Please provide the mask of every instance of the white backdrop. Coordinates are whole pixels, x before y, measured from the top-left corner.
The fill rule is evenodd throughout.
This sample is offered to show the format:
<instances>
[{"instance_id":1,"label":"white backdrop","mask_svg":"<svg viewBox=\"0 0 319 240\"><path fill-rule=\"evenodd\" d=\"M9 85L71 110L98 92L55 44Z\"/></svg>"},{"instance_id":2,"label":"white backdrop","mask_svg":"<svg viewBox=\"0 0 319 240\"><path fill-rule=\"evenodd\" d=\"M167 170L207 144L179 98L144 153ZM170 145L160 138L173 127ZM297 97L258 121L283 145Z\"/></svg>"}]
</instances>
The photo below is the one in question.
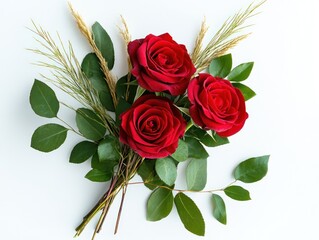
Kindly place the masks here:
<instances>
[{"instance_id":1,"label":"white backdrop","mask_svg":"<svg viewBox=\"0 0 319 240\"><path fill-rule=\"evenodd\" d=\"M210 149L208 189L226 186L231 180L231 171L237 163L251 156L271 154L268 176L260 182L244 186L251 191L252 200L248 202L237 202L227 199L228 225L224 226L213 219L209 205L209 196L201 194L191 195L202 209L206 224L206 237L197 237L184 230L175 209L169 217L157 223L147 222L145 218L145 203L150 192L142 186L131 186L127 194L118 235L112 234L118 207L118 200L113 206L106 221L102 232L96 239L217 239L222 240L319 239L318 227L319 205L318 183L319 179L318 138L319 131L318 62L318 41L319 3L315 0L269 0L262 8L263 13L254 18L253 34L232 52L235 64L255 60L253 73L247 83L257 92L257 96L248 102L247 106L250 116L244 129L231 139L231 144L215 149ZM31 18L53 34L58 31L65 41L70 39L80 60L90 49L78 31L70 14L65 0L45 1L41 0L17 1L2 1L0 11L1 26L0 43L1 51L0 58L1 84L0 104L1 108L0 129L0 239L13 240L72 240L75 228L85 214L105 190L105 185L91 182L83 177L89 169L89 164L75 165L67 163L71 148L79 140L70 133L65 144L58 150L50 154L41 153L30 148L30 138L35 128L49 121L35 115L29 106L28 97L34 78L40 78L41 69L30 64L40 59L24 49L37 47L32 34L26 27L31 27ZM131 1L71 0L73 4L90 26L97 20L106 28L115 43L116 57L115 73L120 76L126 72L123 45L117 28L121 13L127 21L133 38L141 38L150 33L159 34L168 31L177 42L185 44L190 50L204 15L210 28L207 36L211 36L227 17L249 4L252 0L200 0L164 0L158 1L136 0ZM78 240L89 240L94 226L93 221ZM63 115L72 123L74 114L66 111ZM183 178L178 181L183 187ZM64 94L59 97L68 99Z\"/></svg>"}]
</instances>

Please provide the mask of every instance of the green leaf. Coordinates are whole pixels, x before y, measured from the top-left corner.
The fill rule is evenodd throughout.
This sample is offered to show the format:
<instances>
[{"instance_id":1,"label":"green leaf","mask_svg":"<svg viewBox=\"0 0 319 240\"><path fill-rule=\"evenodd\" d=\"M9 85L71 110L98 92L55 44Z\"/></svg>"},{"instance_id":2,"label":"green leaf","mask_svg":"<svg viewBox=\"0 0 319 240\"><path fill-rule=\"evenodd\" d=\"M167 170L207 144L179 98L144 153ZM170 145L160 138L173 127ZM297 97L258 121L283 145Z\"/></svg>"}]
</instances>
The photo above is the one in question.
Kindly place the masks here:
<instances>
[{"instance_id":1,"label":"green leaf","mask_svg":"<svg viewBox=\"0 0 319 240\"><path fill-rule=\"evenodd\" d=\"M106 129L102 121L98 115L91 110L83 108L79 108L76 112L76 123L79 130L82 135L86 138L91 140L96 141L100 140L104 135L106 131Z\"/></svg>"},{"instance_id":2,"label":"green leaf","mask_svg":"<svg viewBox=\"0 0 319 240\"><path fill-rule=\"evenodd\" d=\"M116 120L117 124L120 124L120 118L119 120L120 115L131 107L131 103L130 105L125 99L121 98L120 98L115 112L116 114Z\"/></svg>"},{"instance_id":3,"label":"green leaf","mask_svg":"<svg viewBox=\"0 0 319 240\"><path fill-rule=\"evenodd\" d=\"M216 194L212 194L212 198L213 212L213 216L221 223L226 225L227 221L226 207L224 202L222 198L218 195Z\"/></svg>"},{"instance_id":4,"label":"green leaf","mask_svg":"<svg viewBox=\"0 0 319 240\"><path fill-rule=\"evenodd\" d=\"M175 196L174 201L176 207L180 218L186 229L194 234L201 236L204 236L205 232L205 224L204 220L200 211L194 202L189 197L184 194L180 192Z\"/></svg>"},{"instance_id":5,"label":"green leaf","mask_svg":"<svg viewBox=\"0 0 319 240\"><path fill-rule=\"evenodd\" d=\"M249 76L252 70L254 63L252 62L247 62L249 63L244 63L239 65L232 70L228 76L228 80L232 81L236 81L237 82L246 80Z\"/></svg>"},{"instance_id":6,"label":"green leaf","mask_svg":"<svg viewBox=\"0 0 319 240\"><path fill-rule=\"evenodd\" d=\"M156 173L155 168L155 164L156 160L150 159L152 160L147 159L146 158L138 169L137 173L139 174L144 182L146 187L152 190L154 189L158 186L161 186L165 184L163 182Z\"/></svg>"},{"instance_id":7,"label":"green leaf","mask_svg":"<svg viewBox=\"0 0 319 240\"><path fill-rule=\"evenodd\" d=\"M190 137L185 137L185 142L187 143L188 147L188 158L191 159L206 159L210 156L209 155L205 149L202 145L197 139Z\"/></svg>"},{"instance_id":8,"label":"green leaf","mask_svg":"<svg viewBox=\"0 0 319 240\"><path fill-rule=\"evenodd\" d=\"M131 104L133 103L137 88L138 85L132 83L135 81L137 81L133 78L132 74L130 79L128 79L128 75L125 75L118 80L116 84L116 93L119 99L120 98L127 99L127 102Z\"/></svg>"},{"instance_id":9,"label":"green leaf","mask_svg":"<svg viewBox=\"0 0 319 240\"><path fill-rule=\"evenodd\" d=\"M108 65L109 70L111 70L113 68L114 64L114 49L112 41L110 37L102 26L97 22L95 22L92 27L93 37L95 44L102 54Z\"/></svg>"},{"instance_id":10,"label":"green leaf","mask_svg":"<svg viewBox=\"0 0 319 240\"><path fill-rule=\"evenodd\" d=\"M114 167L118 164L118 162L112 161L103 161L105 162L100 161L97 153L95 153L92 158L91 162L91 166L94 170L95 169L105 172L108 172L112 174L113 174Z\"/></svg>"},{"instance_id":11,"label":"green leaf","mask_svg":"<svg viewBox=\"0 0 319 240\"><path fill-rule=\"evenodd\" d=\"M224 191L227 196L235 200L242 201L251 200L249 191L239 186L230 186L226 188L225 187Z\"/></svg>"},{"instance_id":12,"label":"green leaf","mask_svg":"<svg viewBox=\"0 0 319 240\"><path fill-rule=\"evenodd\" d=\"M147 220L150 221L158 221L168 216L171 211L173 206L173 202L174 198L173 197L172 190L170 190L162 188L158 188L154 191L153 191L149 198L147 202Z\"/></svg>"},{"instance_id":13,"label":"green leaf","mask_svg":"<svg viewBox=\"0 0 319 240\"><path fill-rule=\"evenodd\" d=\"M205 146L211 147L215 147L223 145L229 143L229 142L228 138L225 138L221 137L214 132L212 135L211 131L206 131L200 128L194 126L188 130L187 133L188 136L192 136L196 138L202 142Z\"/></svg>"},{"instance_id":14,"label":"green leaf","mask_svg":"<svg viewBox=\"0 0 319 240\"><path fill-rule=\"evenodd\" d=\"M243 95L245 100L246 101L247 101L256 95L256 93L251 89L247 86L243 84L239 83L233 83L233 86L239 89Z\"/></svg>"},{"instance_id":15,"label":"green leaf","mask_svg":"<svg viewBox=\"0 0 319 240\"><path fill-rule=\"evenodd\" d=\"M232 66L232 58L231 54L226 54L228 55L221 56L212 60L211 64L209 66L209 73L214 76L224 78L230 73Z\"/></svg>"},{"instance_id":16,"label":"green leaf","mask_svg":"<svg viewBox=\"0 0 319 240\"><path fill-rule=\"evenodd\" d=\"M235 179L247 183L251 183L256 182L260 180L267 174L268 168L269 155L265 155L265 156L256 157L248 159L242 162L235 168L234 175Z\"/></svg>"},{"instance_id":17,"label":"green leaf","mask_svg":"<svg viewBox=\"0 0 319 240\"><path fill-rule=\"evenodd\" d=\"M156 160L155 167L156 172L160 178L163 182L170 186L174 184L177 176L177 168L175 164L173 159L169 157L165 157L167 158L161 158Z\"/></svg>"},{"instance_id":18,"label":"green leaf","mask_svg":"<svg viewBox=\"0 0 319 240\"><path fill-rule=\"evenodd\" d=\"M73 149L70 156L69 162L72 163L82 163L88 159L93 156L93 155L97 150L97 146L95 143L87 141L83 141L79 143L73 148Z\"/></svg>"},{"instance_id":19,"label":"green leaf","mask_svg":"<svg viewBox=\"0 0 319 240\"><path fill-rule=\"evenodd\" d=\"M119 148L119 143L118 139L113 136L109 135L107 135L99 144L98 149L98 153L99 159L101 162L108 161L119 161L120 157Z\"/></svg>"},{"instance_id":20,"label":"green leaf","mask_svg":"<svg viewBox=\"0 0 319 240\"><path fill-rule=\"evenodd\" d=\"M31 147L37 150L44 152L49 152L54 150L60 147L64 142L67 136L67 133L68 129L60 125L56 124L46 124L36 129L32 136L31 143Z\"/></svg>"},{"instance_id":21,"label":"green leaf","mask_svg":"<svg viewBox=\"0 0 319 240\"><path fill-rule=\"evenodd\" d=\"M199 191L203 190L206 185L207 179L207 159L194 159L189 162L189 163L186 170L186 178L188 189L189 190L195 191Z\"/></svg>"},{"instance_id":22,"label":"green leaf","mask_svg":"<svg viewBox=\"0 0 319 240\"><path fill-rule=\"evenodd\" d=\"M105 91L100 91L99 94L99 98L102 105L109 111L110 111L114 112L115 110L115 109L112 97L109 90Z\"/></svg>"},{"instance_id":23,"label":"green leaf","mask_svg":"<svg viewBox=\"0 0 319 240\"><path fill-rule=\"evenodd\" d=\"M34 112L38 115L44 117L51 118L56 117L59 110L59 102L54 92L49 86L42 82L38 80L35 80L30 93L30 98L29 98L31 106Z\"/></svg>"},{"instance_id":24,"label":"green leaf","mask_svg":"<svg viewBox=\"0 0 319 240\"><path fill-rule=\"evenodd\" d=\"M85 179L86 178L94 182L105 182L110 180L112 176L113 175L109 172L107 172L101 171L97 169L92 169L85 175Z\"/></svg>"},{"instance_id":25,"label":"green leaf","mask_svg":"<svg viewBox=\"0 0 319 240\"><path fill-rule=\"evenodd\" d=\"M183 140L179 139L178 146L178 148L176 150L171 156L173 158L177 161L179 162L183 162L183 161L187 160L188 156L188 146Z\"/></svg>"}]
</instances>

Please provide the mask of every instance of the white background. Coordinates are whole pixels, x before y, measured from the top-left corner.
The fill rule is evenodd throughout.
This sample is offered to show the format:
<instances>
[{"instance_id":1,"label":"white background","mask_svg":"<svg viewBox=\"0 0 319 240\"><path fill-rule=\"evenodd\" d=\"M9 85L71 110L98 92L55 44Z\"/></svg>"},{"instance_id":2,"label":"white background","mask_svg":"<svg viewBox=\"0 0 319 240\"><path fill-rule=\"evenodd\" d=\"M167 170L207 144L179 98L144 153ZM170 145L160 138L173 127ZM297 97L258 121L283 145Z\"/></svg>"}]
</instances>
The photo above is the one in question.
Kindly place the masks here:
<instances>
[{"instance_id":1,"label":"white background","mask_svg":"<svg viewBox=\"0 0 319 240\"><path fill-rule=\"evenodd\" d=\"M269 0L262 8L262 13L253 19L252 35L232 51L235 64L248 61L255 61L255 67L247 84L257 92L257 96L246 104L250 115L244 129L231 139L231 144L215 149L210 149L208 189L223 187L231 181L231 171L237 163L251 156L271 154L268 176L260 182L244 186L251 191L252 200L248 202L236 202L226 198L229 225L223 226L213 219L209 205L209 195L201 194L191 195L202 210L206 223L206 237L197 237L184 230L175 209L169 217L157 223L147 222L145 218L145 203L150 192L142 186L131 186L127 194L118 235L112 234L118 207L118 200L113 206L106 221L102 232L96 239L212 239L221 240L318 239L319 193L318 124L319 116L318 41L319 3L315 0ZM0 57L1 84L0 105L1 112L0 125L0 240L72 240L75 228L85 214L105 190L106 185L90 182L83 177L89 169L89 164L75 165L67 163L71 148L80 140L70 133L66 142L59 150L47 155L29 148L31 135L36 127L48 123L48 119L40 118L33 113L28 102L29 92L35 78L44 70L31 64L40 58L24 49L37 47L32 34L26 27L32 27L31 19L55 35L57 30L65 41L71 40L80 60L90 49L78 31L68 11L67 2L63 0L47 1L39 0L19 1L15 0L7 1L1 0L0 17L1 22L0 45L1 50ZM141 38L150 33L159 34L168 31L178 43L183 43L191 51L195 37L204 15L210 28L207 37L212 36L225 19L249 4L251 0L229 0L225 1L209 0L163 0L159 1L135 0L131 1L71 0L73 4L90 26L97 20L107 29L115 44L116 58L115 73L119 76L126 72L124 49L117 27L120 23L120 13L127 21L133 38ZM78 240L89 240L93 229L96 218L87 228ZM63 110L62 115L74 125L73 114ZM72 102L66 95L58 93L61 99ZM184 186L182 177L179 181L180 187Z\"/></svg>"}]
</instances>

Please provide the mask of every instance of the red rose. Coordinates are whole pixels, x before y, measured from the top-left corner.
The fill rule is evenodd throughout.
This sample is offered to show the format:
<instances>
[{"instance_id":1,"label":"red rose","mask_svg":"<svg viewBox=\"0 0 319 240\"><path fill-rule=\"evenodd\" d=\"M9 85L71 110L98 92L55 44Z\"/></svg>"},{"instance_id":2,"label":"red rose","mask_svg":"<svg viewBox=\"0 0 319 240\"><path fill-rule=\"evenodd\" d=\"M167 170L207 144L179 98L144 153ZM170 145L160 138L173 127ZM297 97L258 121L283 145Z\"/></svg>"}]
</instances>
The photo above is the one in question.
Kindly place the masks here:
<instances>
[{"instance_id":1,"label":"red rose","mask_svg":"<svg viewBox=\"0 0 319 240\"><path fill-rule=\"evenodd\" d=\"M177 44L168 33L166 33L159 36L155 36L151 34L142 39L134 40L128 44L128 52L133 66L132 73L137 79L138 84L149 91L156 92L168 91L171 95L175 96L183 94L186 90L192 76L196 70L190 58L184 45Z\"/></svg>"},{"instance_id":2,"label":"red rose","mask_svg":"<svg viewBox=\"0 0 319 240\"><path fill-rule=\"evenodd\" d=\"M239 89L233 87L229 81L206 74L198 74L200 75L192 80L191 81L188 88L188 97L190 101L190 115L195 123L205 129L210 129L216 131L221 137L228 137L238 132L243 126L248 116L246 112L245 101L243 96Z\"/></svg>"},{"instance_id":3,"label":"red rose","mask_svg":"<svg viewBox=\"0 0 319 240\"><path fill-rule=\"evenodd\" d=\"M131 107L125 112L121 114L120 137L121 142L128 145L141 156L147 158L163 158L174 153L178 145L178 141L184 134L186 127L186 122L177 108L173 106L173 104L169 99L162 97L158 97L154 95L146 95L137 99Z\"/></svg>"}]
</instances>

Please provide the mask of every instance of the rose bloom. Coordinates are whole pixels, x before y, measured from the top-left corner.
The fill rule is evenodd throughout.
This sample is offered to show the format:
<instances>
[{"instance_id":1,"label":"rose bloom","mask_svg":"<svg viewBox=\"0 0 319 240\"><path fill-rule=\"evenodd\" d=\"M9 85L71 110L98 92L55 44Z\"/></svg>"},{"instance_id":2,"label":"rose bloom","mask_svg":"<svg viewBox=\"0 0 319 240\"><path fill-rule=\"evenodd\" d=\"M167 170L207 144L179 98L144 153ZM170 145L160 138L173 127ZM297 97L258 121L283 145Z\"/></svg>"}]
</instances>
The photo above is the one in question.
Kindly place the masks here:
<instances>
[{"instance_id":1,"label":"rose bloom","mask_svg":"<svg viewBox=\"0 0 319 240\"><path fill-rule=\"evenodd\" d=\"M136 78L139 85L149 91L156 92L168 91L171 95L175 96L183 94L186 90L192 76L196 70L188 54L185 45L177 44L168 33L166 33L159 36L155 36L151 34L142 39L134 40L128 44L128 51L133 67L131 72Z\"/></svg>"},{"instance_id":2,"label":"rose bloom","mask_svg":"<svg viewBox=\"0 0 319 240\"><path fill-rule=\"evenodd\" d=\"M131 107L125 112L120 115L121 122L120 129L120 141L123 143L128 145L142 157L154 159L166 157L175 152L178 146L178 141L184 134L187 124L179 110L177 109L169 99L152 95L146 95L137 99Z\"/></svg>"},{"instance_id":3,"label":"rose bloom","mask_svg":"<svg viewBox=\"0 0 319 240\"><path fill-rule=\"evenodd\" d=\"M190 101L190 115L195 123L205 129L210 129L216 131L219 136L226 137L230 136L240 131L249 115L246 113L245 100L240 90L232 86L232 84L227 80L212 76L212 75L203 73L191 80L188 89L188 97Z\"/></svg>"}]
</instances>

